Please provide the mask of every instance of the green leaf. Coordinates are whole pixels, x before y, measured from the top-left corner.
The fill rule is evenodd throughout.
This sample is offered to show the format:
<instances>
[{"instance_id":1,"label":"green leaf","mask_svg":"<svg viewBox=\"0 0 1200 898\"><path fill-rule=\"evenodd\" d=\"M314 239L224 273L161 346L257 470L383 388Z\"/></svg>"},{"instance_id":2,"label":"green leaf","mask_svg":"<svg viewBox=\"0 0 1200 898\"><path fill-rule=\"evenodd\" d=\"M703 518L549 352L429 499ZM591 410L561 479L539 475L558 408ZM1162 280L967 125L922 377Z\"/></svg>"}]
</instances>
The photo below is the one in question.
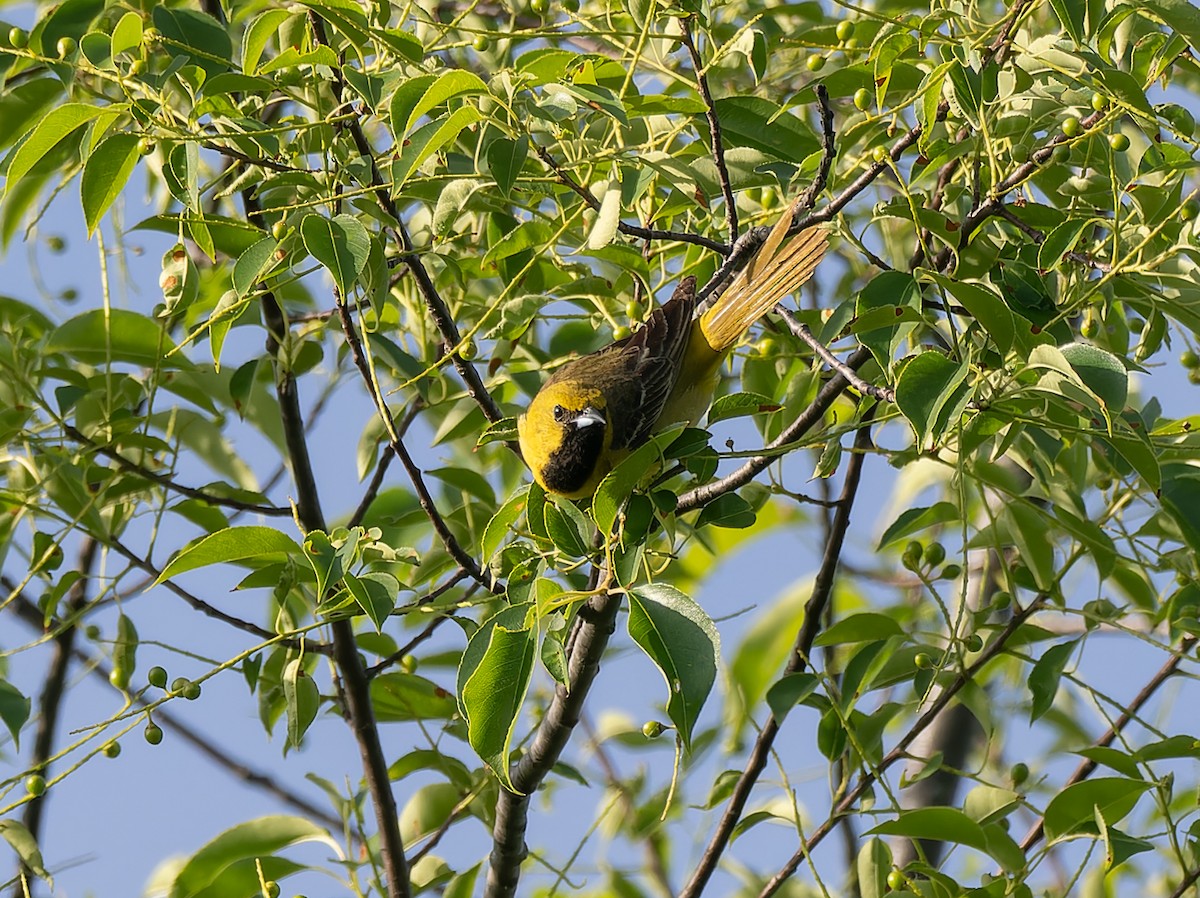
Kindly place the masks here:
<instances>
[{"instance_id":1,"label":"green leaf","mask_svg":"<svg viewBox=\"0 0 1200 898\"><path fill-rule=\"evenodd\" d=\"M1146 781L1114 777L1092 779L1069 785L1052 798L1046 807L1043 819L1047 841L1052 844L1059 839L1080 832L1097 833L1094 821L1095 810L1099 809L1111 826L1131 812L1139 798L1154 785Z\"/></svg>"},{"instance_id":2,"label":"green leaf","mask_svg":"<svg viewBox=\"0 0 1200 898\"><path fill-rule=\"evenodd\" d=\"M304 669L302 659L297 658L286 665L282 680L287 721L287 743L294 748L299 748L305 733L315 719L319 708L320 696L316 684Z\"/></svg>"},{"instance_id":3,"label":"green leaf","mask_svg":"<svg viewBox=\"0 0 1200 898\"><path fill-rule=\"evenodd\" d=\"M443 782L434 782L418 788L407 801L397 817L400 833L405 845L411 845L437 831L447 823L453 811L463 797L458 787L451 783Z\"/></svg>"},{"instance_id":4,"label":"green leaf","mask_svg":"<svg viewBox=\"0 0 1200 898\"><path fill-rule=\"evenodd\" d=\"M515 791L509 775L508 762L512 740L537 657L537 633L525 624L526 608L518 606L503 610L483 624L469 642L460 665L458 681L461 708L468 725L468 741L482 760L489 765L505 788Z\"/></svg>"},{"instance_id":5,"label":"green leaf","mask_svg":"<svg viewBox=\"0 0 1200 898\"><path fill-rule=\"evenodd\" d=\"M1013 345L1016 327L1013 314L1004 301L996 292L980 284L963 282L934 273L929 276L971 314L992 340L1002 355L1007 354Z\"/></svg>"},{"instance_id":6,"label":"green leaf","mask_svg":"<svg viewBox=\"0 0 1200 898\"><path fill-rule=\"evenodd\" d=\"M401 672L390 672L373 677L370 685L372 706L377 719L380 723L440 720L450 720L458 711L458 704L454 696L446 689L423 677Z\"/></svg>"},{"instance_id":7,"label":"green leaf","mask_svg":"<svg viewBox=\"0 0 1200 898\"><path fill-rule=\"evenodd\" d=\"M355 282L366 266L370 252L370 236L365 227L355 217L341 213L330 220L318 214L309 214L301 221L300 231L306 250L319 262L329 270L342 299L349 299Z\"/></svg>"},{"instance_id":8,"label":"green leaf","mask_svg":"<svg viewBox=\"0 0 1200 898\"><path fill-rule=\"evenodd\" d=\"M157 4L152 7L152 21L161 34L164 42L172 55L177 55L181 49L188 50L191 62L211 76L226 71L231 67L232 43L228 32L216 19L199 11Z\"/></svg>"},{"instance_id":9,"label":"green leaf","mask_svg":"<svg viewBox=\"0 0 1200 898\"><path fill-rule=\"evenodd\" d=\"M865 843L859 851L856 862L860 898L882 898L889 893L887 878L891 872L893 864L892 852L886 842L878 838L872 838Z\"/></svg>"},{"instance_id":10,"label":"green leaf","mask_svg":"<svg viewBox=\"0 0 1200 898\"><path fill-rule=\"evenodd\" d=\"M939 502L932 506L911 508L901 513L880 538L877 550L881 550L909 536L940 524L958 520L960 515L956 506L948 502Z\"/></svg>"},{"instance_id":11,"label":"green leaf","mask_svg":"<svg viewBox=\"0 0 1200 898\"><path fill-rule=\"evenodd\" d=\"M963 811L973 820L982 825L990 824L1007 816L1021 805L1021 796L1014 791L981 784L969 790L963 801Z\"/></svg>"},{"instance_id":12,"label":"green leaf","mask_svg":"<svg viewBox=\"0 0 1200 898\"><path fill-rule=\"evenodd\" d=\"M399 88L393 95L389 108L393 131L398 140L408 134L419 119L435 108L460 95L487 93L487 86L478 75L464 69L450 69L439 76L425 75L411 79Z\"/></svg>"},{"instance_id":13,"label":"green leaf","mask_svg":"<svg viewBox=\"0 0 1200 898\"><path fill-rule=\"evenodd\" d=\"M909 362L902 371L896 385L896 405L915 430L917 447L923 448L938 443L949 425L945 413L957 405L952 402L969 373L969 364L965 362L959 364L935 351L925 351Z\"/></svg>"},{"instance_id":14,"label":"green leaf","mask_svg":"<svg viewBox=\"0 0 1200 898\"><path fill-rule=\"evenodd\" d=\"M1058 575L1054 560L1054 544L1046 538L1046 520L1023 499L1017 499L1005 505L1001 513L1001 518L1008 526L1009 536L1017 547L1020 559L1029 569L1038 588L1047 591L1053 587Z\"/></svg>"},{"instance_id":15,"label":"green leaf","mask_svg":"<svg viewBox=\"0 0 1200 898\"><path fill-rule=\"evenodd\" d=\"M873 278L860 292L855 303L855 332L863 345L870 349L878 364L886 371L891 370L895 353L915 327L921 311L921 294L919 286L911 274L895 271L885 271Z\"/></svg>"},{"instance_id":16,"label":"green leaf","mask_svg":"<svg viewBox=\"0 0 1200 898\"><path fill-rule=\"evenodd\" d=\"M195 569L213 564L252 561L263 564L281 561L302 554L301 547L292 539L281 531L261 526L230 527L204 537L186 547L173 557L152 585L157 585L170 578Z\"/></svg>"},{"instance_id":17,"label":"green leaf","mask_svg":"<svg viewBox=\"0 0 1200 898\"><path fill-rule=\"evenodd\" d=\"M126 683L136 668L136 654L139 644L138 635L133 621L123 613L118 616L116 637L113 643L112 652L112 659L114 672L120 672L124 675Z\"/></svg>"},{"instance_id":18,"label":"green leaf","mask_svg":"<svg viewBox=\"0 0 1200 898\"><path fill-rule=\"evenodd\" d=\"M1050 0L1050 4L1063 27L1068 33L1076 44L1081 44L1085 41L1084 22L1087 11L1087 6L1084 0Z\"/></svg>"},{"instance_id":19,"label":"green leaf","mask_svg":"<svg viewBox=\"0 0 1200 898\"><path fill-rule=\"evenodd\" d=\"M234 265L232 273L232 282L237 298L243 298L250 294L261 281L282 263L275 257L279 244L273 237L267 236L252 245L240 255Z\"/></svg>"},{"instance_id":20,"label":"green leaf","mask_svg":"<svg viewBox=\"0 0 1200 898\"><path fill-rule=\"evenodd\" d=\"M467 127L483 120L483 115L473 106L468 105L457 108L447 116L428 123L414 132L401 151L400 156L392 166L393 190L398 192L422 163L455 139Z\"/></svg>"},{"instance_id":21,"label":"green leaf","mask_svg":"<svg viewBox=\"0 0 1200 898\"><path fill-rule=\"evenodd\" d=\"M607 246L612 242L617 233L620 222L622 209L621 204L621 191L617 186L610 182L602 188L603 194L600 207L588 235L586 246L590 249L597 250ZM596 191L601 193L601 188Z\"/></svg>"},{"instance_id":22,"label":"green leaf","mask_svg":"<svg viewBox=\"0 0 1200 898\"><path fill-rule=\"evenodd\" d=\"M816 137L800 117L765 98L749 96L731 96L716 100L714 110L729 146L745 146L754 148L791 162L800 162L820 148Z\"/></svg>"},{"instance_id":23,"label":"green leaf","mask_svg":"<svg viewBox=\"0 0 1200 898\"><path fill-rule=\"evenodd\" d=\"M1159 18L1171 28L1187 40L1193 49L1200 50L1200 10L1189 0L1149 0L1140 6Z\"/></svg>"},{"instance_id":24,"label":"green leaf","mask_svg":"<svg viewBox=\"0 0 1200 898\"><path fill-rule=\"evenodd\" d=\"M103 107L79 103L67 103L54 108L39 121L27 138L13 154L8 166L5 182L5 195L9 193L16 184L48 153L77 129L103 114L112 114L114 107Z\"/></svg>"},{"instance_id":25,"label":"green leaf","mask_svg":"<svg viewBox=\"0 0 1200 898\"><path fill-rule=\"evenodd\" d=\"M282 815L264 817L236 825L217 836L186 860L170 885L168 898L193 898L213 886L226 880L226 874L238 863L268 856L289 846L307 842L321 842L337 853L338 845L325 830L302 818Z\"/></svg>"},{"instance_id":26,"label":"green leaf","mask_svg":"<svg viewBox=\"0 0 1200 898\"><path fill-rule=\"evenodd\" d=\"M119 131L104 138L89 155L85 163L81 180L81 197L87 233L90 238L104 214L122 192L140 157L138 149L139 136Z\"/></svg>"},{"instance_id":27,"label":"green leaf","mask_svg":"<svg viewBox=\"0 0 1200 898\"><path fill-rule=\"evenodd\" d=\"M988 842L982 827L960 810L948 807L928 807L901 811L897 819L886 822L867 831L867 835L880 835L901 836L916 840L933 840L965 845L984 852L988 851Z\"/></svg>"},{"instance_id":28,"label":"green leaf","mask_svg":"<svg viewBox=\"0 0 1200 898\"><path fill-rule=\"evenodd\" d=\"M776 722L783 722L790 710L809 696L821 685L819 680L815 675L807 673L793 673L784 676L767 690L766 701Z\"/></svg>"},{"instance_id":29,"label":"green leaf","mask_svg":"<svg viewBox=\"0 0 1200 898\"><path fill-rule=\"evenodd\" d=\"M1061 263L1065 254L1074 248L1081 234L1094 222L1092 218L1072 219L1057 226L1048 234L1038 250L1038 268L1048 271L1057 269Z\"/></svg>"},{"instance_id":30,"label":"green leaf","mask_svg":"<svg viewBox=\"0 0 1200 898\"><path fill-rule=\"evenodd\" d=\"M500 192L505 198L509 198L513 187L517 181L528 155L529 140L527 135L523 135L517 139L497 138L488 146L487 155L488 166Z\"/></svg>"},{"instance_id":31,"label":"green leaf","mask_svg":"<svg viewBox=\"0 0 1200 898\"><path fill-rule=\"evenodd\" d=\"M0 679L0 718L4 723L13 738L14 747L19 748L19 741L20 731L29 718L31 707L31 700L25 696L10 683L6 680Z\"/></svg>"},{"instance_id":32,"label":"green leaf","mask_svg":"<svg viewBox=\"0 0 1200 898\"><path fill-rule=\"evenodd\" d=\"M282 9L270 9L256 16L247 27L242 40L242 71L249 76L257 73L259 63L267 43L277 32L280 26L291 17L292 13Z\"/></svg>"},{"instance_id":33,"label":"green leaf","mask_svg":"<svg viewBox=\"0 0 1200 898\"><path fill-rule=\"evenodd\" d=\"M0 819L0 837L7 841L23 864L29 868L36 876L49 880L50 875L44 866L42 855L32 834L21 822L13 819Z\"/></svg>"},{"instance_id":34,"label":"green leaf","mask_svg":"<svg viewBox=\"0 0 1200 898\"><path fill-rule=\"evenodd\" d=\"M1030 721L1033 722L1045 714L1053 704L1063 672L1076 647L1077 641L1073 640L1047 648L1034 664L1028 679L1028 684L1031 695Z\"/></svg>"},{"instance_id":35,"label":"green leaf","mask_svg":"<svg viewBox=\"0 0 1200 898\"><path fill-rule=\"evenodd\" d=\"M135 311L115 309L94 309L69 320L57 328L48 338L45 350L50 353L61 352L87 364L102 365L108 362L125 362L148 367L168 366L173 367L189 367L190 363L182 354L174 352L176 345L165 332L162 324Z\"/></svg>"},{"instance_id":36,"label":"green leaf","mask_svg":"<svg viewBox=\"0 0 1200 898\"><path fill-rule=\"evenodd\" d=\"M507 442L514 441L518 438L517 419L513 417L507 417L498 421L490 423L480 435L476 443L476 448L493 442Z\"/></svg>"},{"instance_id":37,"label":"green leaf","mask_svg":"<svg viewBox=\"0 0 1200 898\"><path fill-rule=\"evenodd\" d=\"M491 518L485 528L481 541L481 560L486 564L490 562L502 544L512 531L512 527L525 511L528 501L529 486L527 485L520 489L503 504Z\"/></svg>"},{"instance_id":38,"label":"green leaf","mask_svg":"<svg viewBox=\"0 0 1200 898\"><path fill-rule=\"evenodd\" d=\"M667 712L676 727L686 751L690 751L692 734L700 712L715 681L720 648L719 634L711 619L692 599L673 587L663 584L650 584L630 591L629 634L657 666L666 680L669 693Z\"/></svg>"},{"instance_id":39,"label":"green leaf","mask_svg":"<svg viewBox=\"0 0 1200 898\"><path fill-rule=\"evenodd\" d=\"M555 497L544 505L544 521L547 534L558 550L569 556L577 558L586 557L590 551L590 524L570 501Z\"/></svg>"},{"instance_id":40,"label":"green leaf","mask_svg":"<svg viewBox=\"0 0 1200 898\"><path fill-rule=\"evenodd\" d=\"M905 629L891 616L873 612L856 613L837 622L814 639L814 645L819 646L848 644L886 639L892 636L904 635Z\"/></svg>"},{"instance_id":41,"label":"green leaf","mask_svg":"<svg viewBox=\"0 0 1200 898\"><path fill-rule=\"evenodd\" d=\"M615 466L600 482L593 497L592 514L600 533L611 534L622 505L638 485L661 464L665 450L679 434L680 428L672 428L654 436L651 440L641 446Z\"/></svg>"},{"instance_id":42,"label":"green leaf","mask_svg":"<svg viewBox=\"0 0 1200 898\"><path fill-rule=\"evenodd\" d=\"M712 424L722 420L748 415L777 411L782 407L769 397L759 393L749 392L737 392L724 395L715 400L709 410L707 418L708 423Z\"/></svg>"},{"instance_id":43,"label":"green leaf","mask_svg":"<svg viewBox=\"0 0 1200 898\"><path fill-rule=\"evenodd\" d=\"M695 525L696 529L710 525L723 528L742 529L753 526L756 520L756 514L752 505L739 494L730 492L719 496L704 506L697 517Z\"/></svg>"},{"instance_id":44,"label":"green leaf","mask_svg":"<svg viewBox=\"0 0 1200 898\"><path fill-rule=\"evenodd\" d=\"M344 575L343 580L351 595L375 625L378 632L382 632L382 628L388 617L395 607L400 585L396 578L385 572L367 572L357 576L348 573Z\"/></svg>"},{"instance_id":45,"label":"green leaf","mask_svg":"<svg viewBox=\"0 0 1200 898\"><path fill-rule=\"evenodd\" d=\"M1110 410L1119 412L1124 408L1128 397L1129 379L1128 371L1118 358L1110 352L1086 343L1070 343L1059 348L1061 352L1080 379Z\"/></svg>"}]
</instances>

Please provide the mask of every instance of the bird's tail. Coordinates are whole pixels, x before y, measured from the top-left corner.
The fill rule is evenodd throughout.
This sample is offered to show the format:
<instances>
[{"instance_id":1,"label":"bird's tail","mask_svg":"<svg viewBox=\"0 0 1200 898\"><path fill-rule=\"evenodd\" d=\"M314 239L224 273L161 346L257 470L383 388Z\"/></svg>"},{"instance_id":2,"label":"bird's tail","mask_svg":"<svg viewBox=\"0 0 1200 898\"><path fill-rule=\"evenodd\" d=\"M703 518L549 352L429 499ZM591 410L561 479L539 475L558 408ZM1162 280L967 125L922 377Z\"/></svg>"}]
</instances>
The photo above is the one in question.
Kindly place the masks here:
<instances>
[{"instance_id":1,"label":"bird's tail","mask_svg":"<svg viewBox=\"0 0 1200 898\"><path fill-rule=\"evenodd\" d=\"M750 326L786 296L794 292L810 278L826 249L826 238L823 229L811 226L785 242L793 216L786 212L773 229L761 249L721 295L700 317L700 328L710 346L719 353L733 345Z\"/></svg>"}]
</instances>

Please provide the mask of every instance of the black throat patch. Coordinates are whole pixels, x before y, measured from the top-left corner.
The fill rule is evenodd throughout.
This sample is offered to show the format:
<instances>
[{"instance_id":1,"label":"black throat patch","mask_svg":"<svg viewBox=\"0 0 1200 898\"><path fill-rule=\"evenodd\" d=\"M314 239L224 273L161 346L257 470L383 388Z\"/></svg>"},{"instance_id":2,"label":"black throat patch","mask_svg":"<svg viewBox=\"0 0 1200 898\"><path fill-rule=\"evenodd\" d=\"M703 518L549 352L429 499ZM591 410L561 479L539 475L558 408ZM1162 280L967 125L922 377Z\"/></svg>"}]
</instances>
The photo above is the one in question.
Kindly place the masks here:
<instances>
[{"instance_id":1,"label":"black throat patch","mask_svg":"<svg viewBox=\"0 0 1200 898\"><path fill-rule=\"evenodd\" d=\"M563 442L550 456L541 474L547 488L555 492L566 494L576 493L584 487L592 475L603 450L606 424L593 424L580 428L571 424L565 428Z\"/></svg>"}]
</instances>

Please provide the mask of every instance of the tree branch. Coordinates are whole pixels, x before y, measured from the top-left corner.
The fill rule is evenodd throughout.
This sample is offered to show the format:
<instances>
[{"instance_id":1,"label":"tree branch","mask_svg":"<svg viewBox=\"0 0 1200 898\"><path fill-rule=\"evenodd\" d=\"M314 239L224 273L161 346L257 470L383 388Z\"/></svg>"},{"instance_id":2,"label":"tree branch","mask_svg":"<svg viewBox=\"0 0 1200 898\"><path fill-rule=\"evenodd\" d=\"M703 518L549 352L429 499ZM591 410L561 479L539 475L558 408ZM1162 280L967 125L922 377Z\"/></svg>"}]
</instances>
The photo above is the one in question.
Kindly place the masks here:
<instances>
[{"instance_id":1,"label":"tree branch","mask_svg":"<svg viewBox=\"0 0 1200 898\"><path fill-rule=\"evenodd\" d=\"M557 683L554 696L525 754L512 770L511 780L518 793L501 789L497 803L485 898L513 898L516 894L521 865L527 854L525 838L529 801L561 754L580 716L583 704L599 671L601 657L615 628L615 621L623 598L620 592L605 592L590 599L578 612L569 639L568 676L569 688Z\"/></svg>"},{"instance_id":2,"label":"tree branch","mask_svg":"<svg viewBox=\"0 0 1200 898\"><path fill-rule=\"evenodd\" d=\"M833 515L822 562L815 579L793 650L783 675L802 672L808 664L814 641L820 629L824 612L833 590L845 537L849 528L851 511L856 496L867 451L871 444L870 432L872 413L867 411L856 435L853 452L847 466L842 492ZM767 762L781 723L772 713L762 728L738 779L719 823L690 879L679 894L679 898L697 898L702 893L726 848L753 789Z\"/></svg>"},{"instance_id":3,"label":"tree branch","mask_svg":"<svg viewBox=\"0 0 1200 898\"><path fill-rule=\"evenodd\" d=\"M856 372L838 358L822 343L814 336L808 326L796 318L787 308L780 304L775 309L793 334L805 342L830 368L846 378L849 384L862 394L890 404L895 402L895 390L891 388L881 388L873 385L858 376Z\"/></svg>"},{"instance_id":4,"label":"tree branch","mask_svg":"<svg viewBox=\"0 0 1200 898\"><path fill-rule=\"evenodd\" d=\"M738 215L734 196L726 163L721 129L703 62L691 34L690 25L695 19L694 15L687 18L680 18L678 22L683 42L689 54L697 78L699 90L705 105L705 112L709 127L712 156L717 169L721 188L727 212L730 245L737 241L739 230Z\"/></svg>"}]
</instances>

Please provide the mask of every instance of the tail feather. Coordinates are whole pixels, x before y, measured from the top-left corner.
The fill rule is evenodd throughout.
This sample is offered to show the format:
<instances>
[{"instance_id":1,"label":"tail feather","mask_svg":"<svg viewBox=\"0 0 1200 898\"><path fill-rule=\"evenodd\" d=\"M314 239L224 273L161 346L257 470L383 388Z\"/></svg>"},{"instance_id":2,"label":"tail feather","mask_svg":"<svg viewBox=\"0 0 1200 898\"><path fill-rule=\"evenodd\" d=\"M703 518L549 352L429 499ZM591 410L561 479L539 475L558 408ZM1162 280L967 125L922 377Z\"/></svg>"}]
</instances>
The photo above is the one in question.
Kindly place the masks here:
<instances>
[{"instance_id":1,"label":"tail feather","mask_svg":"<svg viewBox=\"0 0 1200 898\"><path fill-rule=\"evenodd\" d=\"M773 229L761 249L710 308L700 316L700 328L713 350L722 351L734 344L751 325L786 296L794 292L810 278L826 249L826 236L821 228L811 226L784 243L792 216L785 214Z\"/></svg>"}]
</instances>

